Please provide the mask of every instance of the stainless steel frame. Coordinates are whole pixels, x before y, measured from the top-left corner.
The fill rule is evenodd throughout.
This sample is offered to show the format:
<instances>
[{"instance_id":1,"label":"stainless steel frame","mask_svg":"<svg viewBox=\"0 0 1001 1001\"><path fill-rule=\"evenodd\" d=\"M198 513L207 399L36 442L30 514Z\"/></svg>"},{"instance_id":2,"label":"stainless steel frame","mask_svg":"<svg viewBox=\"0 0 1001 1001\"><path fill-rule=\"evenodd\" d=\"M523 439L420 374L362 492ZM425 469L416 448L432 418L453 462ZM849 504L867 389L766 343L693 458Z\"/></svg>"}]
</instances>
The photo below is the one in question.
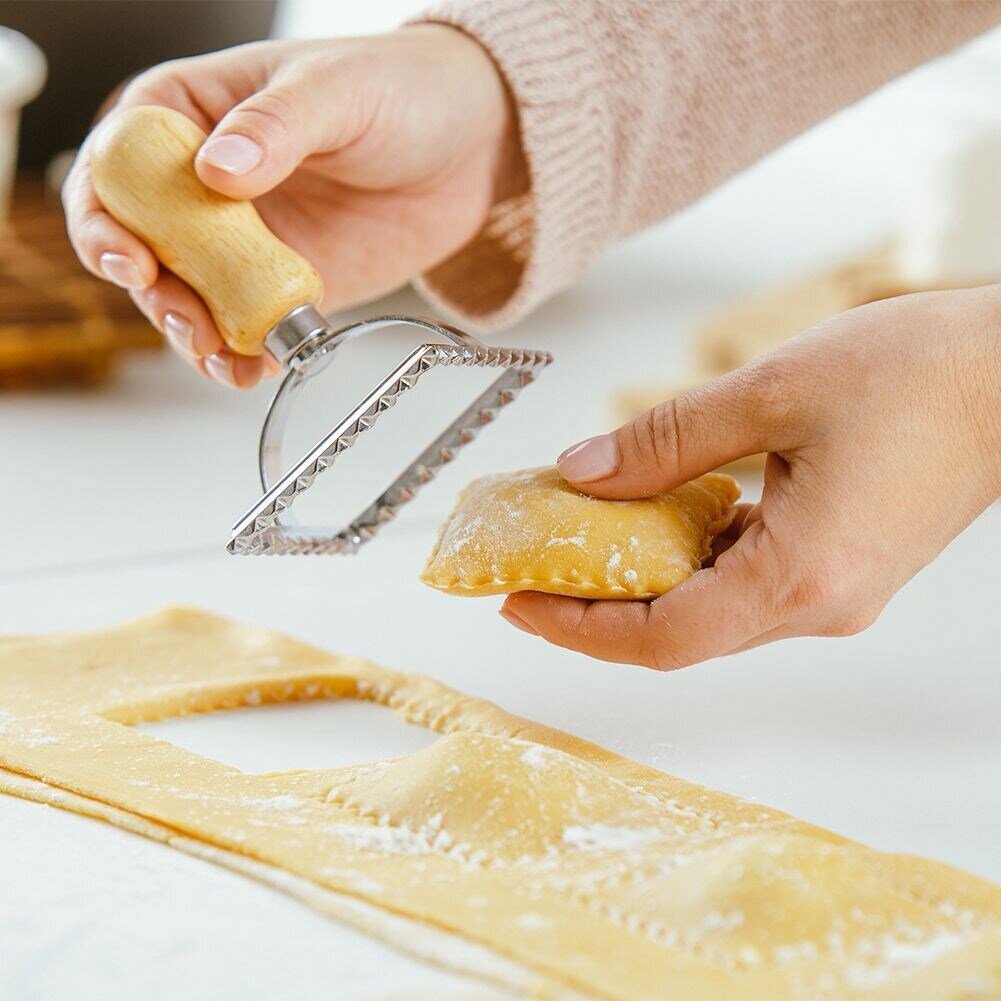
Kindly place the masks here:
<instances>
[{"instance_id":1,"label":"stainless steel frame","mask_svg":"<svg viewBox=\"0 0 1001 1001\"><path fill-rule=\"evenodd\" d=\"M268 335L267 347L288 369L270 405L260 436L259 462L263 496L234 526L227 548L231 554L351 554L368 541L465 445L553 361L549 352L517 348L488 347L457 328L425 318L396 315L382 316L332 330L310 306L294 310ZM344 528L330 533L309 532L296 526L287 512L297 497L346 450L431 369L442 365L502 368L499 377L397 477L391 486ZM282 445L290 409L299 388L330 362L338 345L349 339L393 324L416 327L437 335L442 341L418 345L338 423L288 470L282 462Z\"/></svg>"}]
</instances>

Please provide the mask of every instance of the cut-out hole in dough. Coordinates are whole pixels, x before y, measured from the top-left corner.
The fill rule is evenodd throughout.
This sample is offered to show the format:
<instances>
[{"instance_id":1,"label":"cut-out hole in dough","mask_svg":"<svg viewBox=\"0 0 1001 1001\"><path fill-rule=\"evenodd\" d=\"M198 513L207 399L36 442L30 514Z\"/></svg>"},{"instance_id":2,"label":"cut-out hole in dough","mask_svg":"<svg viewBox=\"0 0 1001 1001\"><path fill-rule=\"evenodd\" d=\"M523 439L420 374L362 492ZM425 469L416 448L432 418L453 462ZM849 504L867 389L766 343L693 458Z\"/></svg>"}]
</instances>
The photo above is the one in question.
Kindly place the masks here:
<instances>
[{"instance_id":1,"label":"cut-out hole in dough","mask_svg":"<svg viewBox=\"0 0 1001 1001\"><path fill-rule=\"evenodd\" d=\"M197 714L140 724L135 728L193 752L250 773L303 769L329 769L411 754L433 745L440 735L428 729L405 722L387 708L370 702L346 698L320 701L262 705L258 707Z\"/></svg>"}]
</instances>

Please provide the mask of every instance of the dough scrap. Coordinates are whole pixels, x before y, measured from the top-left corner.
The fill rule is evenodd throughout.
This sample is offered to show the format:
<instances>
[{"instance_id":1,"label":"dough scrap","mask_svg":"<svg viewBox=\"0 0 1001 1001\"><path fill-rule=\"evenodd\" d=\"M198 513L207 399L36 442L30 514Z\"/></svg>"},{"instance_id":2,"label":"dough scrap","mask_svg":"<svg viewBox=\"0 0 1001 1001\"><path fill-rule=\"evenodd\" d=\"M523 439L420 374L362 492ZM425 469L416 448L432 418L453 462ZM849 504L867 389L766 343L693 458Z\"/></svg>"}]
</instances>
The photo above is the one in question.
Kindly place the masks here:
<instances>
[{"instance_id":1,"label":"dough scrap","mask_svg":"<svg viewBox=\"0 0 1001 1001\"><path fill-rule=\"evenodd\" d=\"M477 479L463 491L452 514L443 526L420 579L432 587L453 595L480 596L530 590L587 598L647 600L662 595L695 573L709 554L713 539L730 524L741 488L727 475L709 474L653 498L624 501L599 500L576 491L552 466Z\"/></svg>"},{"instance_id":2,"label":"dough scrap","mask_svg":"<svg viewBox=\"0 0 1001 1001\"><path fill-rule=\"evenodd\" d=\"M766 807L689 783L419 677L384 670L359 659L328 654L263 629L245 627L208 614L175 608L102 633L0 640L0 790L92 816L258 878L399 947L506 985L522 996L643 1001L666 998L790 1001L809 998L928 999L1001 997L1001 888L947 866L913 857L880 853ZM130 724L190 713L279 701L340 697L369 699L443 735L434 745L413 755L336 769L247 774L138 731Z\"/></svg>"}]
</instances>

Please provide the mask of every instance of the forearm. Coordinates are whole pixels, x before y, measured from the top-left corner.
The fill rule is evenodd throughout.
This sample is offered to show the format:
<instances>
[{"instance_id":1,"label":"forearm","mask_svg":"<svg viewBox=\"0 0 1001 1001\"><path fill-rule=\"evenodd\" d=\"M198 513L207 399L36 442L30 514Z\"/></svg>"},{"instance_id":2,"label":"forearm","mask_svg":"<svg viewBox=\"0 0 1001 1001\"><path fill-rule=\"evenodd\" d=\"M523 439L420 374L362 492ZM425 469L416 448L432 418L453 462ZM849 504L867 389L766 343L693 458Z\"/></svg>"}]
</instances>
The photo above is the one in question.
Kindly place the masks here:
<instances>
[{"instance_id":1,"label":"forearm","mask_svg":"<svg viewBox=\"0 0 1001 1001\"><path fill-rule=\"evenodd\" d=\"M991 0L729 0L717 3L706 0L453 0L429 11L424 18L451 24L476 37L490 52L506 78L519 113L522 141L531 179L530 203L501 206L479 242L426 277L428 286L488 327L508 322L575 278L609 244L672 213L802 130L910 68L948 50L1001 20L1001 3Z\"/></svg>"}]
</instances>

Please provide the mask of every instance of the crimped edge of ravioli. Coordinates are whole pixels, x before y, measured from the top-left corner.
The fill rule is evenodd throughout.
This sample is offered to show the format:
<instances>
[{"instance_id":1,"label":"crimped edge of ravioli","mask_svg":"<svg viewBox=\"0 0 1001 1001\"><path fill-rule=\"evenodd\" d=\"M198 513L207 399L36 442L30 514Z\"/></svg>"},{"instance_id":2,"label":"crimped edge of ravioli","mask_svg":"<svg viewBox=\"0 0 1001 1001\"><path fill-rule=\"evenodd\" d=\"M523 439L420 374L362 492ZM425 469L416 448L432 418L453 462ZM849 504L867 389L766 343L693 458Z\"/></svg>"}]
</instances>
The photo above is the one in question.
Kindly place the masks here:
<instances>
[{"instance_id":1,"label":"crimped edge of ravioli","mask_svg":"<svg viewBox=\"0 0 1001 1001\"><path fill-rule=\"evenodd\" d=\"M421 582L440 592L460 597L485 597L527 591L594 600L619 600L650 601L660 597L687 580L702 568L702 562L710 555L714 539L729 527L736 514L736 505L741 495L740 485L729 475L714 472L703 475L717 476L727 487L726 496L718 498L723 507L718 517L707 523L703 531L697 558L690 563L676 562L677 577L667 589L637 591L619 585L582 580L576 581L551 577L495 578L475 584L467 583L456 575L444 580L440 574L432 574L432 569L439 556L445 536L456 515L462 508L468 492L478 481L469 484L460 492L450 513L439 528L435 544L420 576ZM708 492L708 488L698 482L700 477L679 486L696 486Z\"/></svg>"}]
</instances>

